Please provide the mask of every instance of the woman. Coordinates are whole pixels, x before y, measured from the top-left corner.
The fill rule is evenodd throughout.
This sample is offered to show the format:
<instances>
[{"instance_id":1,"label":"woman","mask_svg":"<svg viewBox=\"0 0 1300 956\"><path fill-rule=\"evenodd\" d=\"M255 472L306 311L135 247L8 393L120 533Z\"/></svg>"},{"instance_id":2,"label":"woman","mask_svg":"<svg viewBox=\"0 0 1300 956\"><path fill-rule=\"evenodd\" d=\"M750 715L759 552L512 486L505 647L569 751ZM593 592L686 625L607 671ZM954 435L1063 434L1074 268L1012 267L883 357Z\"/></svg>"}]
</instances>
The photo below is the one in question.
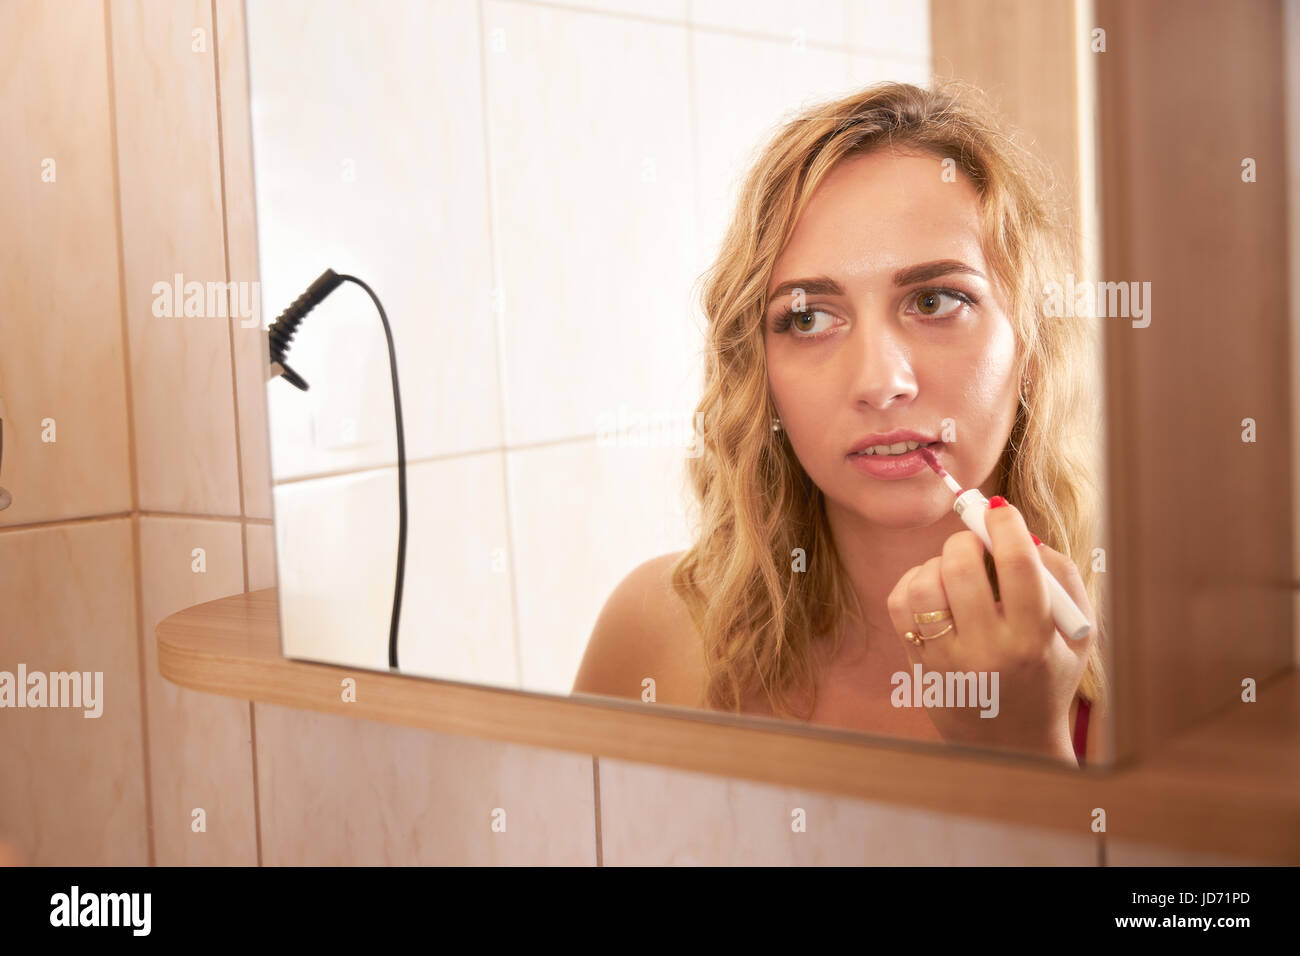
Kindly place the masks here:
<instances>
[{"instance_id":1,"label":"woman","mask_svg":"<svg viewBox=\"0 0 1300 956\"><path fill-rule=\"evenodd\" d=\"M1090 320L1045 314L1044 284L1076 271L1068 224L1049 203L1042 166L1001 131L977 91L951 83L932 90L887 82L809 111L780 128L744 181L734 218L702 292L709 336L699 452L688 464L701 515L693 547L641 564L611 594L593 633L573 690L802 720L869 732L1037 753L1071 763L1096 747L1105 689L1092 555L1096 542L1097 397ZM997 692L997 707L925 706L900 688L918 672L982 673ZM953 497L908 441L926 443L958 482L990 496L991 556L952 510ZM1095 625L1087 639L1074 642L1055 632L1039 558Z\"/></svg>"}]
</instances>

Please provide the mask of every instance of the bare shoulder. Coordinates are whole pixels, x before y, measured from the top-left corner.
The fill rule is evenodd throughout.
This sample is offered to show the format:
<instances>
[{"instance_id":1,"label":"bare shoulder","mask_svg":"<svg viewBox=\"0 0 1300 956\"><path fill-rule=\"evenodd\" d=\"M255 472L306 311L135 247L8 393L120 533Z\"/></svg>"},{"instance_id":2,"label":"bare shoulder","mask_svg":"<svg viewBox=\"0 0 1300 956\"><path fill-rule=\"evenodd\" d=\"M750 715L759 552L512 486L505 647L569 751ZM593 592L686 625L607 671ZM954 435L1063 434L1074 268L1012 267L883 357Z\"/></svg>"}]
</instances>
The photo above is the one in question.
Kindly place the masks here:
<instances>
[{"instance_id":1,"label":"bare shoulder","mask_svg":"<svg viewBox=\"0 0 1300 956\"><path fill-rule=\"evenodd\" d=\"M606 600L591 634L571 692L641 699L645 678L654 679L656 702L680 706L699 706L704 686L704 663L701 645L687 608L671 586L671 571L684 552L661 555L640 564L625 576Z\"/></svg>"}]
</instances>

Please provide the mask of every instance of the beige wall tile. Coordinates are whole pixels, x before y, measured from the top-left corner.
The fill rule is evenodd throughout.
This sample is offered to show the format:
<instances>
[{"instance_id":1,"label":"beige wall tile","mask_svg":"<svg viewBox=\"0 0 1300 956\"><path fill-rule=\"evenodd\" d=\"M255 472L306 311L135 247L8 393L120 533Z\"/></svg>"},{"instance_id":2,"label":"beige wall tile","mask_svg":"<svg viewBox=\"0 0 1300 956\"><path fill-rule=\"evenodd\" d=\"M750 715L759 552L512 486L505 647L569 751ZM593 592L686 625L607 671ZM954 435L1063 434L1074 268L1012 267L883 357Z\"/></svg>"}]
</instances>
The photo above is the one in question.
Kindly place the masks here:
<instances>
[{"instance_id":1,"label":"beige wall tile","mask_svg":"<svg viewBox=\"0 0 1300 956\"><path fill-rule=\"evenodd\" d=\"M212 315L184 317L185 299L172 303L173 315L156 317L154 283L172 284L177 273L184 283L226 282L210 4L201 0L148 0L142 3L112 3L110 9L125 277L139 502L141 509L227 515L240 514L229 321ZM191 50L201 41L203 52Z\"/></svg>"},{"instance_id":2,"label":"beige wall tile","mask_svg":"<svg viewBox=\"0 0 1300 956\"><path fill-rule=\"evenodd\" d=\"M0 842L12 843L25 864L66 866L147 865L149 861L138 645L133 584L132 536L129 518L0 532L0 605L3 615L0 669L16 676L20 662L30 672L103 672L99 688L101 716L87 719L84 708L0 709Z\"/></svg>"},{"instance_id":3,"label":"beige wall tile","mask_svg":"<svg viewBox=\"0 0 1300 956\"><path fill-rule=\"evenodd\" d=\"M396 469L383 469L282 484L275 487L275 531L282 645L286 656L371 668L386 668L396 561L398 514ZM415 529L408 525L408 549L412 549ZM414 489L408 488L408 505L415 502ZM402 623L410 625L411 615L407 612Z\"/></svg>"},{"instance_id":4,"label":"beige wall tile","mask_svg":"<svg viewBox=\"0 0 1300 956\"><path fill-rule=\"evenodd\" d=\"M1106 866L1138 867L1192 866L1197 867L1263 866L1276 866L1276 863L1258 860L1227 854L1179 849L1163 846L1106 837Z\"/></svg>"},{"instance_id":5,"label":"beige wall tile","mask_svg":"<svg viewBox=\"0 0 1300 956\"><path fill-rule=\"evenodd\" d=\"M408 537L399 634L399 664L404 672L475 683L518 687L501 454L494 451L408 466ZM386 669L396 562L398 514L396 469L386 469L282 484L275 487L278 569L285 650L289 656Z\"/></svg>"},{"instance_id":6,"label":"beige wall tile","mask_svg":"<svg viewBox=\"0 0 1300 956\"><path fill-rule=\"evenodd\" d=\"M856 50L896 57L910 57L928 60L930 56L930 0L847 0L845 7L846 20L845 42Z\"/></svg>"},{"instance_id":7,"label":"beige wall tile","mask_svg":"<svg viewBox=\"0 0 1300 956\"><path fill-rule=\"evenodd\" d=\"M929 59L908 59L856 54L850 57L850 78L854 87L863 87L883 81L905 82L924 87L929 85L931 77L931 68Z\"/></svg>"},{"instance_id":8,"label":"beige wall tile","mask_svg":"<svg viewBox=\"0 0 1300 956\"><path fill-rule=\"evenodd\" d=\"M130 474L106 60L102 4L95 0L55 4L21 0L0 6L0 56L8 80L0 85L0 116L4 116L4 145L0 152L0 206L5 223L0 232L0 401L5 405L0 483L13 494L13 504L0 513L0 526L130 510ZM53 442L43 441L44 419L53 419ZM42 181L46 160L52 161L53 182Z\"/></svg>"},{"instance_id":9,"label":"beige wall tile","mask_svg":"<svg viewBox=\"0 0 1300 956\"><path fill-rule=\"evenodd\" d=\"M161 619L186 607L243 591L241 531L238 521L139 517L142 592L154 836L157 865L256 865L257 858L253 802L253 779L249 703L184 689L164 679L158 671L155 629ZM194 808L206 811L206 833L191 830ZM197 572L195 549L203 549L204 571Z\"/></svg>"},{"instance_id":10,"label":"beige wall tile","mask_svg":"<svg viewBox=\"0 0 1300 956\"><path fill-rule=\"evenodd\" d=\"M1097 865L1096 841L1082 822L1078 836L1046 829L1013 826L832 795L606 759L599 760L603 857L604 865L964 865L987 866L1018 865ZM805 810L806 832L793 832L794 810Z\"/></svg>"},{"instance_id":11,"label":"beige wall tile","mask_svg":"<svg viewBox=\"0 0 1300 956\"><path fill-rule=\"evenodd\" d=\"M698 397L700 335L690 317L695 197L686 27L531 4L488 2L484 4L488 123L493 190L493 239L504 296L502 359L507 445L594 435L599 415L620 408L689 419Z\"/></svg>"},{"instance_id":12,"label":"beige wall tile","mask_svg":"<svg viewBox=\"0 0 1300 956\"><path fill-rule=\"evenodd\" d=\"M479 4L474 0L392 0L379 4L355 0L315 0L311 4L252 3L246 9L260 268L266 321L272 321L327 268L356 276L374 288L389 318L396 350L408 461L479 450L499 444L500 418L482 109ZM305 393L277 380L268 391L272 467L277 480L395 464L396 454L387 344L374 304L359 287L347 283L309 315L292 343L288 361L312 387Z\"/></svg>"},{"instance_id":13,"label":"beige wall tile","mask_svg":"<svg viewBox=\"0 0 1300 956\"><path fill-rule=\"evenodd\" d=\"M590 757L418 730L257 703L256 720L264 865L592 865L596 861L592 762ZM494 811L504 810L505 832L493 831ZM366 693L364 678L357 687L358 695Z\"/></svg>"},{"instance_id":14,"label":"beige wall tile","mask_svg":"<svg viewBox=\"0 0 1300 956\"><path fill-rule=\"evenodd\" d=\"M217 0L215 28L217 43L227 248L231 281L254 283L258 281L257 247L244 10L243 0ZM260 294L249 298L253 316L231 318L244 507L246 517L271 518L271 483L265 386L268 372L267 339L262 323Z\"/></svg>"},{"instance_id":15,"label":"beige wall tile","mask_svg":"<svg viewBox=\"0 0 1300 956\"><path fill-rule=\"evenodd\" d=\"M245 527L246 543L248 590L254 591L276 586L276 572L274 530L273 525L248 523Z\"/></svg>"},{"instance_id":16,"label":"beige wall tile","mask_svg":"<svg viewBox=\"0 0 1300 956\"><path fill-rule=\"evenodd\" d=\"M748 33L762 33L784 42L788 48L800 36L806 41L838 45L845 44L845 0L802 0L798 3L790 3L785 0L692 0L690 15L692 24L718 29L742 31ZM787 62L781 65L786 70L791 65Z\"/></svg>"},{"instance_id":17,"label":"beige wall tile","mask_svg":"<svg viewBox=\"0 0 1300 956\"><path fill-rule=\"evenodd\" d=\"M671 432L646 447L636 447L637 433L609 435L600 441L568 442L508 452L515 591L518 599L522 687L527 690L568 695L598 615L616 585L635 567L658 555L685 549L690 541L684 486L686 438L673 448Z\"/></svg>"},{"instance_id":18,"label":"beige wall tile","mask_svg":"<svg viewBox=\"0 0 1300 956\"><path fill-rule=\"evenodd\" d=\"M692 33L692 95L697 116L696 126L700 204L700 235L696 271L707 270L718 250L734 210L741 183L757 153L784 118L807 105L846 91L849 75L849 54L810 47L792 49L789 41L700 31Z\"/></svg>"},{"instance_id":19,"label":"beige wall tile","mask_svg":"<svg viewBox=\"0 0 1300 956\"><path fill-rule=\"evenodd\" d=\"M687 16L687 0L569 0L567 6L584 8L592 11L616 15L633 16L684 23Z\"/></svg>"}]
</instances>

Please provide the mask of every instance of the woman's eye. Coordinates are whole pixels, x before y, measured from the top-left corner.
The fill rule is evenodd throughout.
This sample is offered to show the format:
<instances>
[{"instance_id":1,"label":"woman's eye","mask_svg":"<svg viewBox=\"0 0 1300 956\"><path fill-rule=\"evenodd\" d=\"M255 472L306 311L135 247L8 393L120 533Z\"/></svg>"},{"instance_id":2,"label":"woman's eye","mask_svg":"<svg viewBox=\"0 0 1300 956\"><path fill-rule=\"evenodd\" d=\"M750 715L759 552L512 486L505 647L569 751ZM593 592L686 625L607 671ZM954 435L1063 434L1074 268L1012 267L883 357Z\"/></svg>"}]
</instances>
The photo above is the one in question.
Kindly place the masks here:
<instances>
[{"instance_id":1,"label":"woman's eye","mask_svg":"<svg viewBox=\"0 0 1300 956\"><path fill-rule=\"evenodd\" d=\"M827 330L834 321L834 317L827 313L816 309L801 311L791 311L779 320L776 327L776 331L784 331L791 328L795 330L797 336L808 337Z\"/></svg>"},{"instance_id":2,"label":"woman's eye","mask_svg":"<svg viewBox=\"0 0 1300 956\"><path fill-rule=\"evenodd\" d=\"M964 294L948 290L925 290L916 294L913 299L918 314L932 318L942 318L947 317L965 305L972 305L972 300ZM943 304L944 299L950 300L951 304L945 308Z\"/></svg>"}]
</instances>

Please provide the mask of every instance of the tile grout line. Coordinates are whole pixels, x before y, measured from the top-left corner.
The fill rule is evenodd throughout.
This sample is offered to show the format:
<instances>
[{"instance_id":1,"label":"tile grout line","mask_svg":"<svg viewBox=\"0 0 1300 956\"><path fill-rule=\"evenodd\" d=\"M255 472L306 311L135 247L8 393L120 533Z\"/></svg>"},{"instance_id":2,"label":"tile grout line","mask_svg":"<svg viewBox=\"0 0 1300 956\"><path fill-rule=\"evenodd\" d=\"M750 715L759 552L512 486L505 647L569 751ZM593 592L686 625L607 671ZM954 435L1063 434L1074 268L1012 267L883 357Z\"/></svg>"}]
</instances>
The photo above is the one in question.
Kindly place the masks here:
<instances>
[{"instance_id":1,"label":"tile grout line","mask_svg":"<svg viewBox=\"0 0 1300 956\"><path fill-rule=\"evenodd\" d=\"M221 86L219 62L219 43L216 6L216 0L210 0L217 151L217 161L220 197L223 264L226 277L226 293L229 298L231 279L228 220L229 216L225 171L224 133L221 106ZM227 318L227 337L232 388L232 408L236 462L236 483L239 501L239 513L241 517L246 516L243 482L242 448L240 438L240 419L238 403L238 386L236 370L236 352L234 334L234 318ZM234 315L229 300L227 306L228 316Z\"/></svg>"},{"instance_id":2,"label":"tile grout line","mask_svg":"<svg viewBox=\"0 0 1300 956\"><path fill-rule=\"evenodd\" d=\"M271 524L270 519L247 519L237 515L220 515L184 512L175 512L143 509L136 512L142 517L174 518L192 520L236 522L246 522L250 524Z\"/></svg>"},{"instance_id":3,"label":"tile grout line","mask_svg":"<svg viewBox=\"0 0 1300 956\"><path fill-rule=\"evenodd\" d=\"M227 295L230 295L231 275L228 195L226 190L224 128L222 111L219 22L217 12L217 0L210 0L216 131L217 137L217 161L220 187L222 243ZM241 519L247 519L241 437L241 420L238 399L237 357L233 317L227 319L227 332L232 390L232 404L236 466L236 481ZM253 815L257 866L262 866L262 846L257 775L254 702L247 701L250 730L249 751L252 780ZM241 556L244 592L249 593L247 521L240 520ZM228 307L227 314L233 316L234 310ZM241 0L227 0L237 3Z\"/></svg>"},{"instance_id":4,"label":"tile grout line","mask_svg":"<svg viewBox=\"0 0 1300 956\"><path fill-rule=\"evenodd\" d=\"M599 773L599 755L592 755L593 769L594 814L595 832L596 866L599 868L604 866L603 857L603 842L601 808L601 795Z\"/></svg>"},{"instance_id":5,"label":"tile grout line","mask_svg":"<svg viewBox=\"0 0 1300 956\"><path fill-rule=\"evenodd\" d=\"M256 710L255 701L248 701L249 709L250 735L249 745L252 758L252 774L253 812L255 829L257 866L264 867L262 840L259 783L255 718Z\"/></svg>"},{"instance_id":6,"label":"tile grout line","mask_svg":"<svg viewBox=\"0 0 1300 956\"><path fill-rule=\"evenodd\" d=\"M122 209L115 76L110 1L103 0L110 144L110 160L112 171L119 296L119 316L122 337L131 509L128 515L131 527L134 619L140 704L140 731L147 858L149 866L157 866L151 770L146 655L145 650L141 536L138 517L139 501L139 472L136 458L134 412L124 253L124 230Z\"/></svg>"},{"instance_id":7,"label":"tile grout line","mask_svg":"<svg viewBox=\"0 0 1300 956\"><path fill-rule=\"evenodd\" d=\"M238 515L206 515L191 511L154 511L146 509L138 511L145 518L184 518L201 522L246 522L250 524L268 524L272 523L269 518L242 518Z\"/></svg>"},{"instance_id":8,"label":"tile grout line","mask_svg":"<svg viewBox=\"0 0 1300 956\"><path fill-rule=\"evenodd\" d=\"M137 643L137 655L141 712L141 743L143 760L147 842L149 866L157 866L157 854L154 836L154 819L147 683L148 674L147 670L144 633L145 629L142 574L143 570L141 528L137 516L130 519L132 548L132 568L134 576L133 598Z\"/></svg>"},{"instance_id":9,"label":"tile grout line","mask_svg":"<svg viewBox=\"0 0 1300 956\"><path fill-rule=\"evenodd\" d=\"M506 443L508 412L504 370L503 351L505 343L505 299L495 233L489 102L485 0L477 0L479 36L480 85L480 109L483 137L487 231L493 293L492 301L498 400L498 447L494 450L499 454L504 502L507 572L510 578L512 630L516 680L519 686L523 685L522 653L519 620L519 600L513 543L512 518L510 498L510 479Z\"/></svg>"},{"instance_id":10,"label":"tile grout line","mask_svg":"<svg viewBox=\"0 0 1300 956\"><path fill-rule=\"evenodd\" d=\"M854 85L853 76L854 72L853 63L853 55L851 49L846 56L844 65L845 73L844 81L846 90ZM842 36L847 40L850 34L849 25L849 8L846 2L841 9L841 22Z\"/></svg>"},{"instance_id":11,"label":"tile grout line","mask_svg":"<svg viewBox=\"0 0 1300 956\"><path fill-rule=\"evenodd\" d=\"M601 437L597 432L581 434L512 445L501 444L462 451L448 452L407 459L407 466L442 462L450 462L473 457L514 452L539 450L600 441ZM277 487L314 480L385 471L396 467L396 461L385 463L358 465L274 480L273 485ZM498 397L504 402L503 398L498 391Z\"/></svg>"},{"instance_id":12,"label":"tile grout line","mask_svg":"<svg viewBox=\"0 0 1300 956\"><path fill-rule=\"evenodd\" d=\"M228 219L228 200L226 191L223 122L221 108L221 82L219 62L220 46L216 0L210 0L216 129L217 139L217 160L221 202L223 261L228 295L231 282ZM242 476L243 472L240 442L240 420L238 404L238 386L235 365L234 321L232 317L227 324L227 334L231 374L236 466L236 482L239 500L241 555L244 593L249 590L246 526L242 519L246 517ZM228 305L228 315L232 313Z\"/></svg>"},{"instance_id":13,"label":"tile grout line","mask_svg":"<svg viewBox=\"0 0 1300 956\"><path fill-rule=\"evenodd\" d=\"M519 6L600 17L666 27L684 27L735 38L786 44L792 37L756 30L746 30L735 27L693 22L693 17L688 0L686 17L682 19L656 17L624 11L608 10L543 0L496 0L498 2L515 4ZM857 47L850 43L836 44L805 38L805 44L809 47L828 52L906 62L913 65L929 65L929 56L925 54L877 48Z\"/></svg>"},{"instance_id":14,"label":"tile grout line","mask_svg":"<svg viewBox=\"0 0 1300 956\"><path fill-rule=\"evenodd\" d=\"M687 109L689 134L691 141L691 156L693 188L693 223L691 247L692 270L699 268L701 245L700 236L704 226L703 205L701 194L701 176L699 121L699 108L696 95L697 85L695 55L696 35L692 23L692 12L691 0L686 0L687 23L685 32L687 76ZM692 299L697 297L692 293Z\"/></svg>"},{"instance_id":15,"label":"tile grout line","mask_svg":"<svg viewBox=\"0 0 1300 956\"><path fill-rule=\"evenodd\" d=\"M10 525L0 527L0 535L9 533L44 529L125 519L129 519L135 516L138 512L132 510L94 515L75 516L67 518L46 520Z\"/></svg>"}]
</instances>

